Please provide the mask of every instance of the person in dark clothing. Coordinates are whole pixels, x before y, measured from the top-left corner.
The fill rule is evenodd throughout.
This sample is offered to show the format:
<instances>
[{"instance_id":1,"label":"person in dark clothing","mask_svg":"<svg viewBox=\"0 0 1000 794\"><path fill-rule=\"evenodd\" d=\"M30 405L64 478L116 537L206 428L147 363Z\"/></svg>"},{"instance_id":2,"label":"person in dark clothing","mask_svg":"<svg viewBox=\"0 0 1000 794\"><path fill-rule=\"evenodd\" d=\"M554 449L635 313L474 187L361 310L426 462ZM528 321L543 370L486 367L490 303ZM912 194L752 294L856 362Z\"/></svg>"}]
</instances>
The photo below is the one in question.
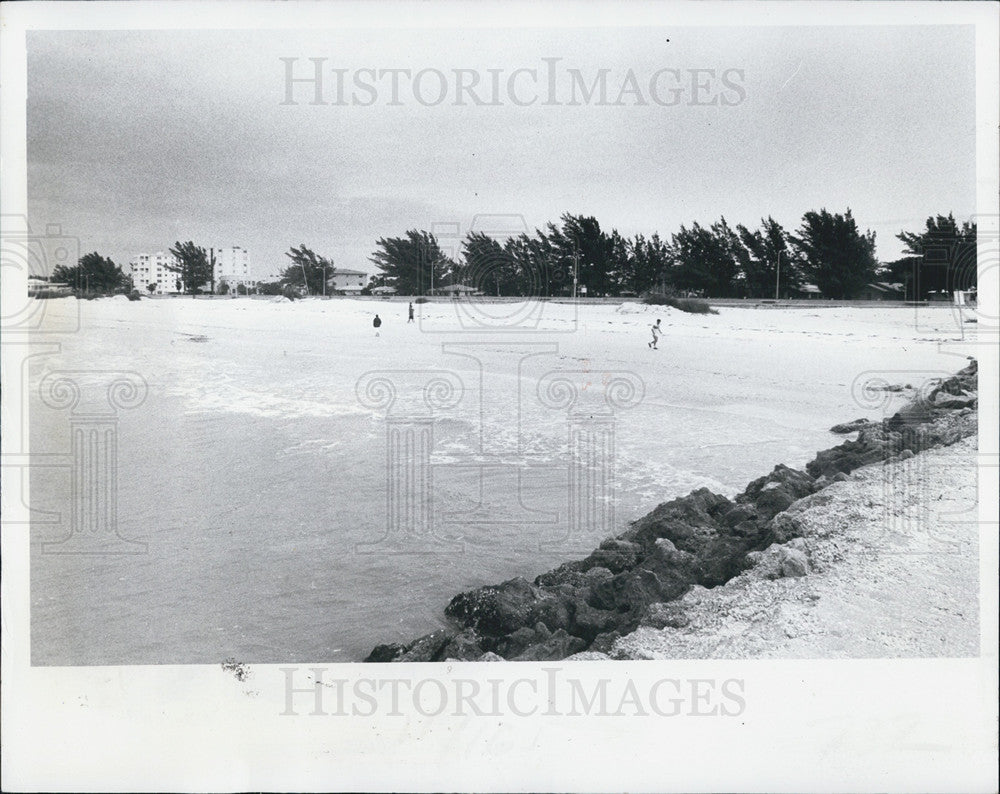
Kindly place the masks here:
<instances>
[{"instance_id":1,"label":"person in dark clothing","mask_svg":"<svg viewBox=\"0 0 1000 794\"><path fill-rule=\"evenodd\" d=\"M382 323L380 318L377 313L373 320L372 324L376 331L376 336L379 336L379 329Z\"/></svg>"},{"instance_id":2,"label":"person in dark clothing","mask_svg":"<svg viewBox=\"0 0 1000 794\"><path fill-rule=\"evenodd\" d=\"M408 310L408 323L413 322L414 320L414 307L412 302L410 302Z\"/></svg>"}]
</instances>

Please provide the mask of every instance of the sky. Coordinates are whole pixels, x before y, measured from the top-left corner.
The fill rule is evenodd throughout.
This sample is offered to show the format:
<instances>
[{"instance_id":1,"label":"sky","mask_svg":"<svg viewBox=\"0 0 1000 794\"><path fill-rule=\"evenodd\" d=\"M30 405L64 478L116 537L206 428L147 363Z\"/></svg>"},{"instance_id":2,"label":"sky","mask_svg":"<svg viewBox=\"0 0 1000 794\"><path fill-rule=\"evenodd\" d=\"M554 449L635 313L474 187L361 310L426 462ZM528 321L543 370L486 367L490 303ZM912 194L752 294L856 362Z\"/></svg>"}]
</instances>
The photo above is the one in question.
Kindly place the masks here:
<instances>
[{"instance_id":1,"label":"sky","mask_svg":"<svg viewBox=\"0 0 1000 794\"><path fill-rule=\"evenodd\" d=\"M668 235L695 221L707 226L720 218L754 227L769 214L793 232L807 210L852 211L861 228L876 231L877 255L885 262L900 256L899 230L919 230L928 215L952 212L961 220L975 214L975 85L973 28L966 26L838 27L335 30L291 31L35 31L28 33L28 197L31 228L57 224L86 252L95 250L121 264L188 239L205 246L243 245L259 278L282 270L290 247L305 244L342 268L377 272L369 259L378 239L416 228L436 231L447 251L471 228L492 232L532 230L567 213L593 215L607 231ZM603 104L597 91L585 102L576 78L588 87L603 74L608 88ZM315 104L315 82L288 84L285 77L312 78L320 63L322 104Z\"/></svg>"}]
</instances>

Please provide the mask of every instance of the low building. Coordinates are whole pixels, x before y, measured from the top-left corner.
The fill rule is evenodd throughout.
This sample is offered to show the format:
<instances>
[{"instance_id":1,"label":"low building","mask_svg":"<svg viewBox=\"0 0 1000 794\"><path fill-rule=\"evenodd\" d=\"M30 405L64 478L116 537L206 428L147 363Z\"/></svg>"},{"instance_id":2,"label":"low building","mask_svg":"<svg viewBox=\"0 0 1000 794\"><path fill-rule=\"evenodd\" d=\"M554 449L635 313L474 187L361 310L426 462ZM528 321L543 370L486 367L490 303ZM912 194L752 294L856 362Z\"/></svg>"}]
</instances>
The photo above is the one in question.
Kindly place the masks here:
<instances>
[{"instance_id":1,"label":"low building","mask_svg":"<svg viewBox=\"0 0 1000 794\"><path fill-rule=\"evenodd\" d=\"M482 294L473 287L461 284L455 284L443 287L438 290L440 292L455 297Z\"/></svg>"},{"instance_id":2,"label":"low building","mask_svg":"<svg viewBox=\"0 0 1000 794\"><path fill-rule=\"evenodd\" d=\"M796 288L792 288L792 292L796 294L797 297L811 299L822 297L822 292L816 285L805 283Z\"/></svg>"},{"instance_id":3,"label":"low building","mask_svg":"<svg viewBox=\"0 0 1000 794\"><path fill-rule=\"evenodd\" d=\"M867 284L858 294L857 298L861 300L886 301L900 301L904 299L904 288L902 284L896 284L885 282L875 282Z\"/></svg>"},{"instance_id":4,"label":"low building","mask_svg":"<svg viewBox=\"0 0 1000 794\"><path fill-rule=\"evenodd\" d=\"M337 268L328 280L328 289L332 292L339 292L349 294L359 294L364 287L368 285L370 278L369 274L365 272L353 270Z\"/></svg>"},{"instance_id":5,"label":"low building","mask_svg":"<svg viewBox=\"0 0 1000 794\"><path fill-rule=\"evenodd\" d=\"M29 276L27 280L28 297L33 297L39 295L69 295L73 292L69 284L62 282L54 282L42 277Z\"/></svg>"}]
</instances>

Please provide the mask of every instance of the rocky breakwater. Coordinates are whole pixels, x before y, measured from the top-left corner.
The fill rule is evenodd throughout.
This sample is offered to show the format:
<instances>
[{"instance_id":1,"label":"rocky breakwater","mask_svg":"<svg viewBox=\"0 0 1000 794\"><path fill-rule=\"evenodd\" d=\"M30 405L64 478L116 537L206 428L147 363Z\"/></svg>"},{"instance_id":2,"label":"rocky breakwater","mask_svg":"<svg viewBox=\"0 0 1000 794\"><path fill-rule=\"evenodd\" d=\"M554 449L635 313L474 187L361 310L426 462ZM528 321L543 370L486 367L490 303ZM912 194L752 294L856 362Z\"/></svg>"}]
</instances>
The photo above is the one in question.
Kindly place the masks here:
<instances>
[{"instance_id":1,"label":"rocky breakwater","mask_svg":"<svg viewBox=\"0 0 1000 794\"><path fill-rule=\"evenodd\" d=\"M977 366L975 361L954 376L932 386L893 416L880 422L859 421L835 428L837 432L858 432L858 437L821 452L801 471L782 465L752 483L732 500L703 488L663 504L631 524L625 532L604 542L584 559L563 564L531 581L518 577L499 584L481 587L455 596L444 611L455 627L434 632L410 643L378 645L364 661L547 661L568 658L604 658L616 640L641 626L682 627L687 620L676 602L694 587L712 588L723 584L751 566L766 564L775 577L807 575L810 567L795 511L787 509L833 482L845 480L854 469L875 463L908 458L928 448L952 444L977 432Z\"/></svg>"}]
</instances>

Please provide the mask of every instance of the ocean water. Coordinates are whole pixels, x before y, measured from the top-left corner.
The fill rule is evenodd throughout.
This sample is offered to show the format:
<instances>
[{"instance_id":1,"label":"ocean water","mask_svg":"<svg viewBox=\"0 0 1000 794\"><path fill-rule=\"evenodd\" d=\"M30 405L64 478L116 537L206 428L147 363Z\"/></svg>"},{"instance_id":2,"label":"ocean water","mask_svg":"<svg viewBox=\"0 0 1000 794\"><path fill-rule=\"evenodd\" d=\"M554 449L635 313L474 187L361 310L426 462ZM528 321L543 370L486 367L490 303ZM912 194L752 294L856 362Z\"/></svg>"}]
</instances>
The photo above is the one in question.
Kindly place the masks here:
<instances>
[{"instance_id":1,"label":"ocean water","mask_svg":"<svg viewBox=\"0 0 1000 794\"><path fill-rule=\"evenodd\" d=\"M435 539L400 551L387 542L385 420L363 413L339 416L276 418L229 411L185 412L180 398L155 398L139 418L122 415L118 431L118 531L123 537L147 544L143 554L63 554L74 494L68 469L38 469L32 476L32 506L59 515L57 523L35 525L31 543L32 661L36 664L214 663L231 657L249 662L358 661L378 642L412 639L443 624L443 607L459 590L520 575L532 577L566 560L586 554L608 532L588 531L571 536L568 515L568 458L561 437L552 438L550 455L536 450L529 460L496 462L475 453L478 436L467 422L442 420L435 427L431 502ZM614 503L614 530L672 486L679 493L698 479L663 466L632 465L627 457L617 463ZM59 414L39 409L32 437L58 439Z\"/></svg>"}]
</instances>

